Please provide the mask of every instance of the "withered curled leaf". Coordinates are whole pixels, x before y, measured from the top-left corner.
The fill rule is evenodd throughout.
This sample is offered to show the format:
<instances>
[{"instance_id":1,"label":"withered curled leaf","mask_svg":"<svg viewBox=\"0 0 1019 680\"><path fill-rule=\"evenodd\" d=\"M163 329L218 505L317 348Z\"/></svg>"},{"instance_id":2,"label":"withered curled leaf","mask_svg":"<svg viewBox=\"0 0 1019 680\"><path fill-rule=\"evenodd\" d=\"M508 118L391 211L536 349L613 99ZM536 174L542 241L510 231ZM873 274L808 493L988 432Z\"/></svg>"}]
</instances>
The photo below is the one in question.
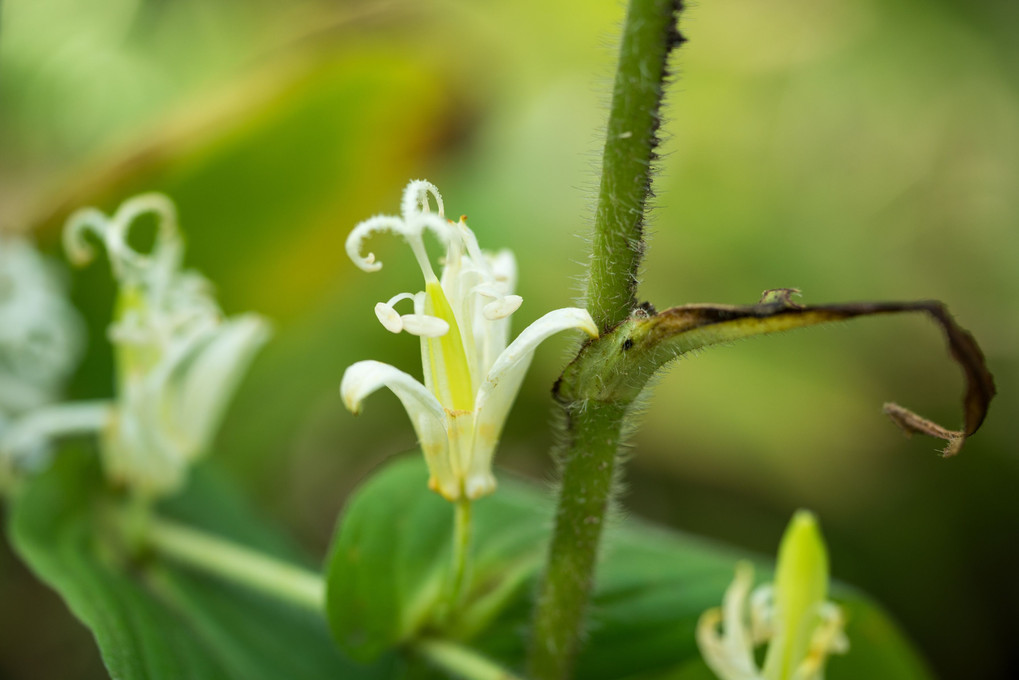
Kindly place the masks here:
<instances>
[{"instance_id":1,"label":"withered curled leaf","mask_svg":"<svg viewBox=\"0 0 1019 680\"><path fill-rule=\"evenodd\" d=\"M660 365L691 350L738 339L863 316L904 313L925 313L935 320L944 332L950 354L963 370L965 381L963 401L964 422L962 430L947 429L895 403L886 403L883 410L903 431L929 435L949 442L941 454L947 457L958 453L966 438L974 434L982 424L996 389L982 352L972 335L957 324L942 302L928 300L905 302L865 302L804 306L792 302L791 296L800 292L794 289L766 290L758 304L741 306L705 304L686 305L667 309L649 318L637 321L628 329L627 348L636 345L646 353L655 357L655 363Z\"/></svg>"}]
</instances>

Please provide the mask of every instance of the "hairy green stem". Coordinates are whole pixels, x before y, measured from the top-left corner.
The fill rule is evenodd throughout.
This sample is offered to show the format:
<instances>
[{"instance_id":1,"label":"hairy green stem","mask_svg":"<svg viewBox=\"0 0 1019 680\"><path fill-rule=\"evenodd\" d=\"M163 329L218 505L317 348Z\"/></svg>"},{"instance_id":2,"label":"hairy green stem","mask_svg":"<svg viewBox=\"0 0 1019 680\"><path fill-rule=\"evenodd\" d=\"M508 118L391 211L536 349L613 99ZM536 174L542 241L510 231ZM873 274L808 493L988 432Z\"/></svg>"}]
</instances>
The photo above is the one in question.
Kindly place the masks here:
<instances>
[{"instance_id":1,"label":"hairy green stem","mask_svg":"<svg viewBox=\"0 0 1019 680\"><path fill-rule=\"evenodd\" d=\"M600 540L614 490L616 458L630 405L649 376L631 376L636 388L620 394L602 389L611 367L598 358L614 354L618 339L608 332L630 319L638 307L636 291L640 263L644 250L643 228L651 180L669 52L681 42L676 23L682 0L630 0L622 40L604 151L587 290L587 307L604 337L590 343L577 359L582 365L564 374L556 388L556 396L565 413L566 431L561 456L561 482L555 528L535 610L528 671L533 680L564 680L570 676L584 630L584 621L599 551Z\"/></svg>"},{"instance_id":2,"label":"hairy green stem","mask_svg":"<svg viewBox=\"0 0 1019 680\"><path fill-rule=\"evenodd\" d=\"M620 52L604 149L587 290L587 307L600 330L604 332L625 320L637 306L636 291L640 263L644 253L644 223L647 200L651 194L651 177L660 118L659 113L669 53L682 40L676 28L676 15L681 6L680 0L630 0Z\"/></svg>"},{"instance_id":3,"label":"hairy green stem","mask_svg":"<svg viewBox=\"0 0 1019 680\"><path fill-rule=\"evenodd\" d=\"M168 520L152 517L147 527L146 544L158 553L174 561L244 586L311 611L324 615L324 583L321 575L206 533Z\"/></svg>"},{"instance_id":4,"label":"hairy green stem","mask_svg":"<svg viewBox=\"0 0 1019 680\"><path fill-rule=\"evenodd\" d=\"M457 677L467 680L519 680L516 676L487 658L469 649L455 643L444 640L434 639L424 639L415 643L414 650L420 655L435 665Z\"/></svg>"},{"instance_id":5,"label":"hairy green stem","mask_svg":"<svg viewBox=\"0 0 1019 680\"><path fill-rule=\"evenodd\" d=\"M620 426L626 407L611 403L590 403L588 407L568 414L572 437L563 462L562 483L549 558L537 605L533 625L528 674L535 680L558 680L570 677L574 658L578 648L602 532L611 496L617 451L620 444Z\"/></svg>"}]
</instances>

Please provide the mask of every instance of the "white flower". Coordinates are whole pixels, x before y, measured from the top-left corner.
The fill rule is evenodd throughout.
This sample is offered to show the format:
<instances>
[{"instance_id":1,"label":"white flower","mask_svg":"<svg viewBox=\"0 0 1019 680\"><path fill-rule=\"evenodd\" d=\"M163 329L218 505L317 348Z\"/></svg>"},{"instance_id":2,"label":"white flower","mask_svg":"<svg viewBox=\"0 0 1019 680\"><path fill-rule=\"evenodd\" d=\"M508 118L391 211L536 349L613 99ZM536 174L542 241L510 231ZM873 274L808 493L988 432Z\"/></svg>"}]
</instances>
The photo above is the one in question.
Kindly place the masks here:
<instances>
[{"instance_id":1,"label":"white flower","mask_svg":"<svg viewBox=\"0 0 1019 680\"><path fill-rule=\"evenodd\" d=\"M45 443L34 440L21 442L20 423L34 411L45 407L57 399L66 379L77 364L84 344L81 320L65 296L63 281L54 267L42 257L28 241L20 237L0 235L0 488L8 488L18 470L35 468L44 463L48 449Z\"/></svg>"},{"instance_id":2,"label":"white flower","mask_svg":"<svg viewBox=\"0 0 1019 680\"><path fill-rule=\"evenodd\" d=\"M88 262L94 253L85 235L92 231L105 245L119 291L109 337L114 346L117 375L117 397L102 431L102 449L107 474L142 496L169 494L181 485L191 462L206 451L232 394L255 353L269 335L266 322L252 313L224 320L211 294L207 280L193 272L180 270L183 249L172 202L161 194L145 194L126 201L111 219L94 209L81 210L70 218L63 237L69 257L78 264ZM127 233L137 217L151 212L158 220L158 232L151 254L145 255L134 250L127 244Z\"/></svg>"},{"instance_id":3,"label":"white flower","mask_svg":"<svg viewBox=\"0 0 1019 680\"><path fill-rule=\"evenodd\" d=\"M549 312L532 324L507 346L510 315L520 307L523 298L513 293L517 271L513 254L505 250L493 255L482 251L464 216L456 223L445 219L442 198L434 185L424 181L411 181L403 194L402 216L376 216L357 225L347 239L346 249L353 262L364 271L378 271L382 266L371 252L362 256L362 243L375 233L386 231L400 235L410 246L425 278L424 292L401 293L375 306L376 316L386 329L395 333L404 331L421 338L424 384L402 371L378 361L361 361L347 368L340 387L346 407L357 414L364 397L385 386L400 399L412 422L430 472L429 486L448 500L475 499L494 491L496 483L492 471L492 456L506 418L537 345L551 335L573 327L597 337L597 329L586 309L567 308ZM427 229L447 248L440 278L435 275L422 238ZM395 307L406 300L413 305L411 313L400 314ZM430 211L433 198L438 212Z\"/></svg>"},{"instance_id":4,"label":"white flower","mask_svg":"<svg viewBox=\"0 0 1019 680\"><path fill-rule=\"evenodd\" d=\"M0 236L0 412L10 416L55 400L65 380L76 365L83 347L83 334L80 319L66 298L63 282L57 270L39 254L29 242L20 237Z\"/></svg>"},{"instance_id":5,"label":"white flower","mask_svg":"<svg viewBox=\"0 0 1019 680\"><path fill-rule=\"evenodd\" d=\"M827 554L814 515L801 510L792 519L780 546L774 585L768 584L751 591L754 579L752 566L745 562L737 566L735 579L725 593L722 608L711 609L702 615L697 628L697 641L706 663L721 680L823 680L824 665L828 654L848 652L848 641L843 632L843 617L839 608L827 600L828 578ZM758 668L754 655L754 646L769 642L762 669Z\"/></svg>"}]
</instances>

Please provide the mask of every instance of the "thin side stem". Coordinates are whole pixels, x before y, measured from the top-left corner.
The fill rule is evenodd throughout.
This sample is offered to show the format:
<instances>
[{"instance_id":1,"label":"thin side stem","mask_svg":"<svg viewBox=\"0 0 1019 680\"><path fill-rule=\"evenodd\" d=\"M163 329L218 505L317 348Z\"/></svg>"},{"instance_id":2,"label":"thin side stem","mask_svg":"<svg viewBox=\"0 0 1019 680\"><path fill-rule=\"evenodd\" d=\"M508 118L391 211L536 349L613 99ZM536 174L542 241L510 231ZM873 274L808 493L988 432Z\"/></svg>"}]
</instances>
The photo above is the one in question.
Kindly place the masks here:
<instances>
[{"instance_id":1,"label":"thin side stem","mask_svg":"<svg viewBox=\"0 0 1019 680\"><path fill-rule=\"evenodd\" d=\"M621 438L619 425L625 414L626 406L595 402L569 416L571 438L564 453L561 487L554 534L534 618L529 664L529 676L534 680L560 680L570 677L574 658L578 649L598 555L600 539L612 495L616 457Z\"/></svg>"},{"instance_id":2,"label":"thin side stem","mask_svg":"<svg viewBox=\"0 0 1019 680\"><path fill-rule=\"evenodd\" d=\"M636 290L640 264L645 250L644 225L647 200L651 194L651 179L660 122L660 110L669 52L682 41L676 27L676 16L681 7L681 0L630 0L620 52L604 149L587 290L587 308L601 331L605 332L628 318L637 306Z\"/></svg>"},{"instance_id":3,"label":"thin side stem","mask_svg":"<svg viewBox=\"0 0 1019 680\"><path fill-rule=\"evenodd\" d=\"M201 531L168 520L152 517L147 528L148 546L165 558L243 586L325 617L324 604L325 583L321 575ZM436 666L464 680L521 680L491 660L457 643L439 639L424 639L411 642L409 648ZM457 536L469 537L471 502L466 501L457 505ZM466 560L461 560L453 582L463 584ZM466 555L468 540L457 541L462 555Z\"/></svg>"},{"instance_id":4,"label":"thin side stem","mask_svg":"<svg viewBox=\"0 0 1019 680\"><path fill-rule=\"evenodd\" d=\"M497 664L469 649L449 641L434 639L423 639L414 644L414 649L423 657L441 669L465 680L520 680L519 678Z\"/></svg>"},{"instance_id":5,"label":"thin side stem","mask_svg":"<svg viewBox=\"0 0 1019 680\"><path fill-rule=\"evenodd\" d=\"M168 520L152 517L146 529L147 545L169 559L244 586L324 616L325 588L322 576L254 550Z\"/></svg>"},{"instance_id":6,"label":"thin side stem","mask_svg":"<svg viewBox=\"0 0 1019 680\"><path fill-rule=\"evenodd\" d=\"M463 595L463 591L469 566L470 554L472 503L470 499L460 498L455 505L455 511L452 558L447 603L449 611L455 611Z\"/></svg>"}]
</instances>

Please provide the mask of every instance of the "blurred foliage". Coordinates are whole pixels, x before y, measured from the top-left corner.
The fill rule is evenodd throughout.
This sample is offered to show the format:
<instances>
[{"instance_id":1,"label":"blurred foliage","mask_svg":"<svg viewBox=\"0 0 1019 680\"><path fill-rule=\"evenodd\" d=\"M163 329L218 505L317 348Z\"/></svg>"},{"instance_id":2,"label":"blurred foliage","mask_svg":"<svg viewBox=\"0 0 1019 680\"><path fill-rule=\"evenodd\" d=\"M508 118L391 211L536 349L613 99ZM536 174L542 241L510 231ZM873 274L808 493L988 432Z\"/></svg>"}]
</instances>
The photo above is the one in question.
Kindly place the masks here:
<instances>
[{"instance_id":1,"label":"blurred foliage","mask_svg":"<svg viewBox=\"0 0 1019 680\"><path fill-rule=\"evenodd\" d=\"M441 532L451 539L452 507L419 482L427 473L421 457L413 452L386 465L354 494L337 527L326 570L329 619L336 638L352 657L370 660L397 640L412 638L417 629L439 628L443 636L464 641L512 670L525 654L523 631L531 624L531 600L552 529L553 499L537 497L533 486L503 475L499 492L476 503L474 557L462 608L447 622L427 620L429 606L439 599L451 541L421 540ZM693 634L701 613L721 602L736 563L745 556L719 544L677 532L664 532L631 517L608 526L599 580L593 595L588 645L579 653L575 677L590 680L646 680L662 677L686 678L691 666L703 666ZM833 660L825 675L833 680L867 677L924 680L933 677L883 611L858 592L836 584L835 598L844 606L854 654ZM770 561L757 564L764 580L776 580Z\"/></svg>"},{"instance_id":2,"label":"blurred foliage","mask_svg":"<svg viewBox=\"0 0 1019 680\"><path fill-rule=\"evenodd\" d=\"M38 576L62 595L69 609L91 629L111 677L126 680L220 680L227 677L255 680L326 680L339 677L355 680L379 680L393 677L394 654L369 667L352 662L340 653L320 616L147 555L130 555L116 526L118 495L104 483L94 450L64 448L51 468L33 479L10 507L9 537L16 550ZM304 558L231 491L231 487L198 472L187 490L161 511L165 515L188 515L191 526L198 526L264 553L300 564Z\"/></svg>"},{"instance_id":3,"label":"blurred foliage","mask_svg":"<svg viewBox=\"0 0 1019 680\"><path fill-rule=\"evenodd\" d=\"M660 308L687 302L753 302L764 288L798 286L808 302L927 298L943 299L983 345L1001 392L983 429L956 460L939 460L931 440L904 440L879 414L880 403L893 399L948 424L955 423L960 380L931 324L913 319L872 320L755 341L683 361L657 386L634 444L627 504L636 514L768 553L794 507L810 506L825 522L835 576L863 588L886 605L945 677L1008 677L1019 672L1012 613L1019 607L1016 547L1019 469L1009 416L1019 411L1019 326L1016 257L1019 253L1019 6L1010 0L727 0L688 8L666 127L668 134L642 294ZM379 0L91 0L24 0L0 4L0 228L35 229L39 242L55 252L62 219L81 204L109 209L137 190L165 190L177 200L189 244L188 261L215 281L227 311L257 310L276 320L276 335L253 366L219 438L217 462L248 487L265 511L290 527L319 555L346 494L387 456L414 443L397 400L378 397L357 421L343 411L336 390L345 365L366 357L412 367L418 345L379 328L370 311L374 302L417 280L408 255L379 240L385 272L372 277L354 270L341 248L350 226L375 212L393 212L407 178L427 177L441 188L452 213L466 213L483 244L517 251L524 301L516 327L574 298L583 268L591 186L614 54L605 41L616 34L621 8L616 0L386 2ZM0 677L104 677L86 634L2 547L0 554ZM564 355L546 348L539 353L508 424L498 462L539 479L551 475L548 391ZM110 356L104 337L113 287L99 262L73 275L76 302L90 319L90 352L69 393L78 398L111 393Z\"/></svg>"}]
</instances>

